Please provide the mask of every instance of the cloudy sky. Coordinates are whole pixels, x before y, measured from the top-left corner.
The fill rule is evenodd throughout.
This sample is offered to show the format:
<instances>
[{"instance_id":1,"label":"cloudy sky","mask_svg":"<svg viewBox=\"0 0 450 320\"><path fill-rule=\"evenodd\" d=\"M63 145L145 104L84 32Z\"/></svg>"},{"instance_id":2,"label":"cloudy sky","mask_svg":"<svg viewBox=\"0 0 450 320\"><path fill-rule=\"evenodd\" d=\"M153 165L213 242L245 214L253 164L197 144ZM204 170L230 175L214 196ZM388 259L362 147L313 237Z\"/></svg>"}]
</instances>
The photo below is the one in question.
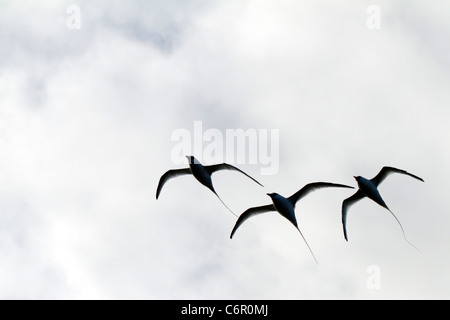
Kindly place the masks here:
<instances>
[{"instance_id":1,"label":"cloudy sky","mask_svg":"<svg viewBox=\"0 0 450 320\"><path fill-rule=\"evenodd\" d=\"M447 0L419 1L274 1L202 0L102 1L2 1L0 10L0 299L435 299L450 299L450 171L449 126L450 76L450 4ZM309 195L296 206L298 223L319 261L317 266L295 228L274 212L254 217L241 226L232 241L228 237L236 220L210 191L188 176L167 183L158 201L154 197L159 178L168 169L186 167L174 158L174 132L187 131L208 145L193 134L196 121L215 132L242 129L254 132L279 132L277 150L271 149L280 166L274 174L261 174L262 161L235 164L262 182L265 189L236 172L214 174L215 189L234 212L240 213L249 207L271 203L265 192L276 192L288 196L310 181L326 181L355 185L353 174L372 178L384 164L404 169L425 179L425 183L400 175L392 175L379 187L385 201L403 224L407 237L421 252L408 245L391 214L366 198L351 208L348 219L349 243L343 239L340 212L342 201L354 193L345 189L324 189Z\"/></svg>"}]
</instances>

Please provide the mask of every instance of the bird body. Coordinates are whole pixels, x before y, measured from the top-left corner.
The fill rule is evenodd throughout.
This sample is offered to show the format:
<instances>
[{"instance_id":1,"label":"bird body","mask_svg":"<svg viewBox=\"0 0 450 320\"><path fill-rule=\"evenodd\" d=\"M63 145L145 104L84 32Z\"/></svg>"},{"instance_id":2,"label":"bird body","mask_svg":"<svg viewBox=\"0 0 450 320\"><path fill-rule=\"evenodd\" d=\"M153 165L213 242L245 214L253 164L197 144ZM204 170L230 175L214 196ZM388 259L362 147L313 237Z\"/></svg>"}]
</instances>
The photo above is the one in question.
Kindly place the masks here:
<instances>
[{"instance_id":1,"label":"bird body","mask_svg":"<svg viewBox=\"0 0 450 320\"><path fill-rule=\"evenodd\" d=\"M295 214L295 202L294 204L286 198L276 193L269 193L271 194L266 194L271 197L275 210L288 220L297 228L298 228L298 226Z\"/></svg>"},{"instance_id":2,"label":"bird body","mask_svg":"<svg viewBox=\"0 0 450 320\"><path fill-rule=\"evenodd\" d=\"M381 196L377 188L377 187L372 181L360 176L359 177L355 177L355 180L356 178L359 189L364 195L369 198L376 202L378 204L384 207L389 210L387 206Z\"/></svg>"},{"instance_id":3,"label":"bird body","mask_svg":"<svg viewBox=\"0 0 450 320\"><path fill-rule=\"evenodd\" d=\"M215 193L215 191L212 182L211 174L207 171L205 167L199 163L191 162L190 161L189 166L192 175L203 185Z\"/></svg>"}]
</instances>

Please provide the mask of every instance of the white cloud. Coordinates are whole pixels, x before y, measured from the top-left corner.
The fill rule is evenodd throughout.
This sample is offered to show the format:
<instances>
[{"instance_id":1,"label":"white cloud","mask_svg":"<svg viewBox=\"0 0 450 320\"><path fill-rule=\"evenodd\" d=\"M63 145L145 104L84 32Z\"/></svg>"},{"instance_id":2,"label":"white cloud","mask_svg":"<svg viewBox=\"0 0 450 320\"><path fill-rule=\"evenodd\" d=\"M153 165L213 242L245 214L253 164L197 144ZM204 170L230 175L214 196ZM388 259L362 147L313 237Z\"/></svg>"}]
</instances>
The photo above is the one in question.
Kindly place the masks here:
<instances>
[{"instance_id":1,"label":"white cloud","mask_svg":"<svg viewBox=\"0 0 450 320\"><path fill-rule=\"evenodd\" d=\"M449 92L448 54L443 54L448 33L448 6L444 1L424 4L415 0L407 7L378 0L382 17L381 30L366 29L367 5L342 6L324 0L306 4L294 1L268 2L222 1L207 5L198 1L157 1L128 3L120 2L80 2L82 29L69 31L65 25L67 3L50 2L45 6L4 2L0 11L0 46L11 49L1 51L0 92L0 282L0 297L7 298L351 298L448 298L448 202L446 198L449 153L443 143L450 136L447 128ZM236 213L250 207L270 202L264 193L272 190L288 196L308 182L323 180L355 185L352 175L374 176L383 165L399 166L424 178L425 184L400 176L392 176L380 188L382 196L401 221L410 240L423 251L420 255L403 240L400 228L386 210L364 199L349 211L349 243L343 239L340 218L341 201L352 194L344 190L323 190L310 195L297 205L298 220L321 265L317 267L296 230L276 214L261 215L245 223L232 241L228 237L235 220L214 196L190 176L168 182L157 202L154 197L159 176L171 167L171 133L178 128L191 129L195 120L202 120L205 128L247 128L280 129L280 170L277 175L257 177L257 166L242 166L266 186L265 190L236 173L218 173L213 177L219 195ZM368 266L379 265L381 272L381 290L368 290L366 283Z\"/></svg>"}]
</instances>

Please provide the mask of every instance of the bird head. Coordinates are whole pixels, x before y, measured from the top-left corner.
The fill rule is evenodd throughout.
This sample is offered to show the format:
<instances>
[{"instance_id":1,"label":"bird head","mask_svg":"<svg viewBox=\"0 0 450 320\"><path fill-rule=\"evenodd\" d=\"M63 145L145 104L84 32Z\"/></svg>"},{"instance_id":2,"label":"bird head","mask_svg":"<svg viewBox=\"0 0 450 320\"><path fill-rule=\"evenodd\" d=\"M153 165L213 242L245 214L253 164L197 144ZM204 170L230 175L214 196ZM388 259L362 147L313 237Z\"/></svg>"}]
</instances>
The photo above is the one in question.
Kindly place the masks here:
<instances>
[{"instance_id":1,"label":"bird head","mask_svg":"<svg viewBox=\"0 0 450 320\"><path fill-rule=\"evenodd\" d=\"M186 156L186 157L188 160L189 164L199 164L200 162L193 156Z\"/></svg>"},{"instance_id":2,"label":"bird head","mask_svg":"<svg viewBox=\"0 0 450 320\"><path fill-rule=\"evenodd\" d=\"M267 193L268 196L272 198L276 197L277 196L279 195L276 193Z\"/></svg>"}]
</instances>

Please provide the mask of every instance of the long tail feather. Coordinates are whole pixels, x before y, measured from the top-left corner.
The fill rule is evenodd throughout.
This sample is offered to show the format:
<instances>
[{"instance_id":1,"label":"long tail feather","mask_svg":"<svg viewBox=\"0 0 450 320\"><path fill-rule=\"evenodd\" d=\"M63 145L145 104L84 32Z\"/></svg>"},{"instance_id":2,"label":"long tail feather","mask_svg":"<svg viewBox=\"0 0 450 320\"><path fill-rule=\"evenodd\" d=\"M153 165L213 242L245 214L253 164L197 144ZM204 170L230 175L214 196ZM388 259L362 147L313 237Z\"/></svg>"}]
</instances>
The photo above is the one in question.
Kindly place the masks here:
<instances>
[{"instance_id":1,"label":"long tail feather","mask_svg":"<svg viewBox=\"0 0 450 320\"><path fill-rule=\"evenodd\" d=\"M318 264L318 261L315 256L311 248L306 240L306 239L298 227L297 228L297 229L305 242L308 248L314 259L317 264Z\"/></svg>"},{"instance_id":2,"label":"long tail feather","mask_svg":"<svg viewBox=\"0 0 450 320\"><path fill-rule=\"evenodd\" d=\"M386 206L386 208L392 215L398 223L402 231L405 241L415 249L419 252L421 251L409 241L406 237L406 235L402 225L399 220L391 210Z\"/></svg>"},{"instance_id":3,"label":"long tail feather","mask_svg":"<svg viewBox=\"0 0 450 320\"><path fill-rule=\"evenodd\" d=\"M223 201L215 191L213 189L213 192L222 203L235 217L239 217L223 202Z\"/></svg>"}]
</instances>

